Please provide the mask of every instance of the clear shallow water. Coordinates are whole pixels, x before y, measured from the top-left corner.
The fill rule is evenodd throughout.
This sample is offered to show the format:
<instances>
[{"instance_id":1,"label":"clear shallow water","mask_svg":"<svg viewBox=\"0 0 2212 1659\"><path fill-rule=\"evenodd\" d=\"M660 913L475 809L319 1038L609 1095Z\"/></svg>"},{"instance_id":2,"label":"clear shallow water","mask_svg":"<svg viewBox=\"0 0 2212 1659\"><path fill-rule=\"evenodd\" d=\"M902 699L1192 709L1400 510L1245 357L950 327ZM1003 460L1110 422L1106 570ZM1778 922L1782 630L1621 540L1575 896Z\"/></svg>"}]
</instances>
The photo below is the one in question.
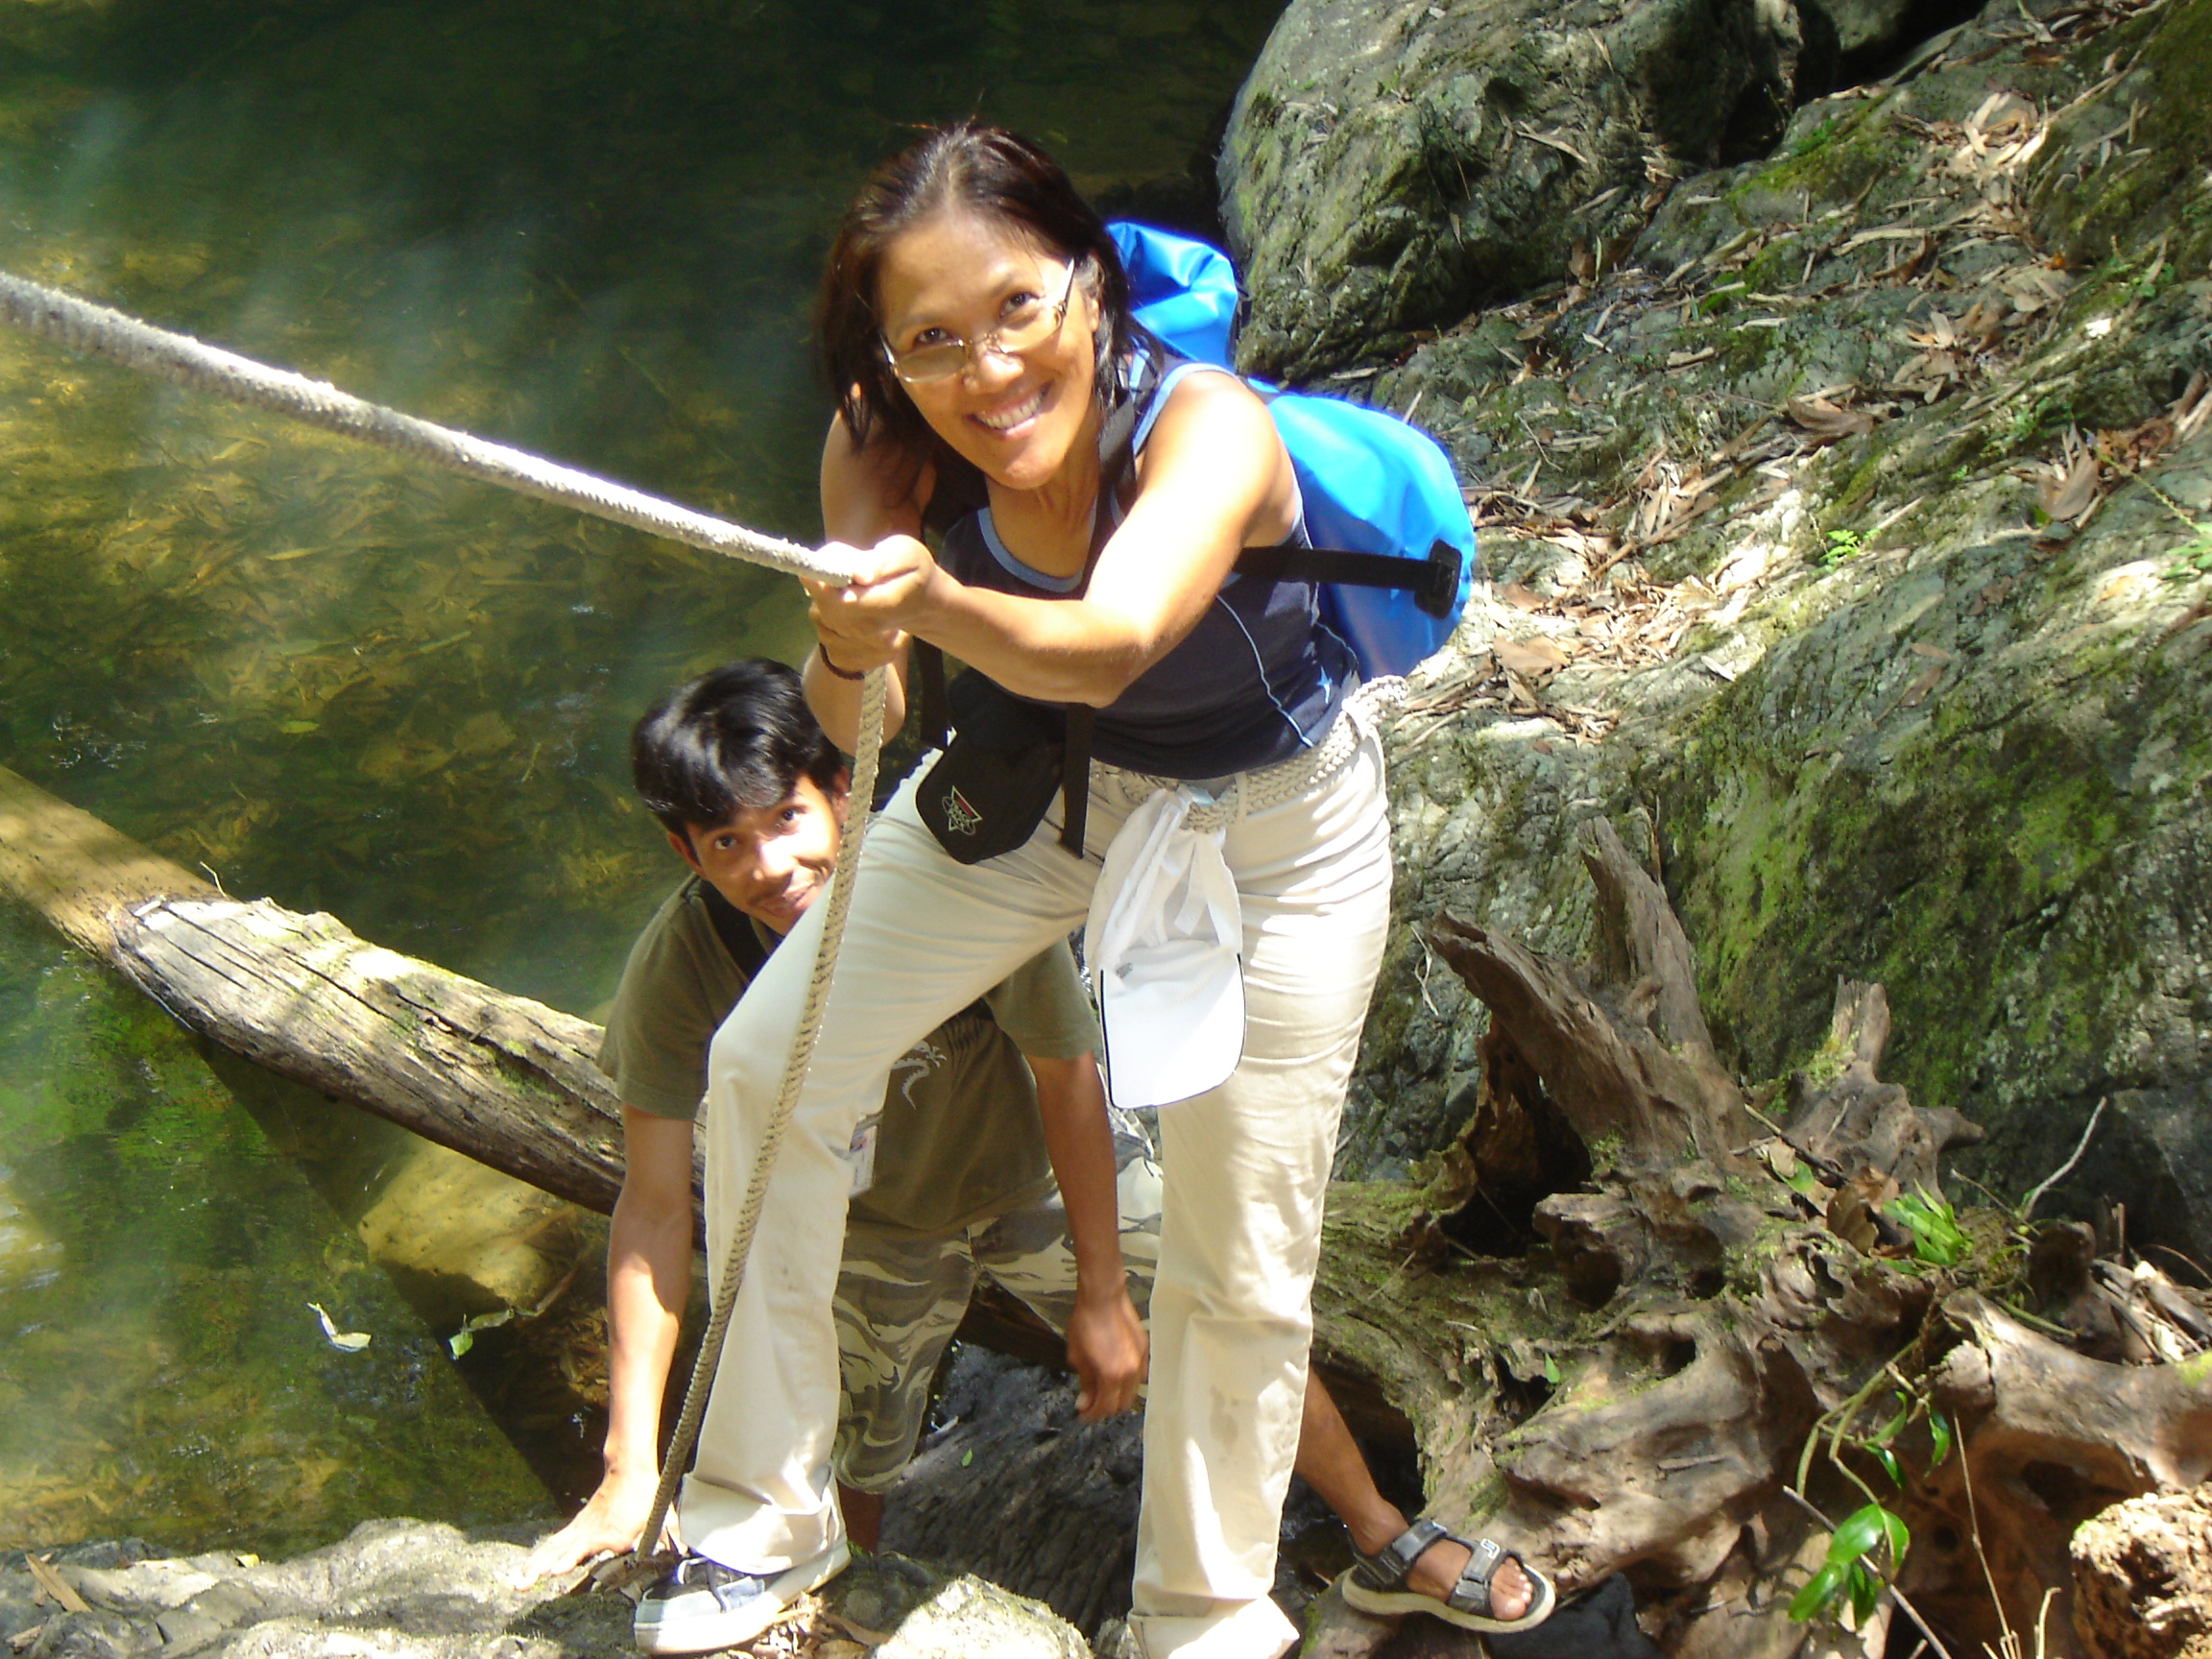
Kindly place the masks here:
<instances>
[{"instance_id":1,"label":"clear shallow water","mask_svg":"<svg viewBox=\"0 0 2212 1659\"><path fill-rule=\"evenodd\" d=\"M288 1161L276 1156L179 1029L135 992L61 947L34 921L0 914L0 1546L134 1533L173 1544L276 1551L325 1541L361 1519L423 1507L461 1524L512 1520L545 1509L544 1494L393 1287ZM345 1353L325 1340L311 1301L370 1342Z\"/></svg>"},{"instance_id":2,"label":"clear shallow water","mask_svg":"<svg viewBox=\"0 0 2212 1659\"><path fill-rule=\"evenodd\" d=\"M816 534L812 478L823 415L805 356L806 303L829 228L860 174L910 123L977 111L1041 135L1094 195L1176 194L1278 9L1273 1L645 4L255 4L49 0L0 9L0 264L421 414L549 453L788 537ZM472 486L0 335L0 761L237 892L335 912L365 936L586 1014L596 1012L673 867L627 790L624 733L653 693L730 655L795 655L805 639L793 584ZM140 1319L190 1324L250 1279L303 1221L298 1183L211 1086L200 1109L172 1113L162 1158L110 1156L91 1131L37 1141L74 1169L62 1226L53 1170L6 1178L0 1249L48 1265L0 1283L0 1333L84 1327L92 1238L119 1213L145 1210L171 1272L124 1274ZM38 989L75 974L27 923L0 953L0 1002L17 1041L59 1054L41 1090L79 1088L65 1008ZM6 1337L7 1417L69 1423L89 1413L64 1349ZM140 1186L263 1169L271 1220L251 1224L263 1186L234 1194L231 1241L142 1196ZM0 1098L0 1136L53 1117L52 1100L16 1081ZM225 1499L238 1528L290 1526L294 1505ZM154 1025L129 1024L122 1050L158 1042Z\"/></svg>"}]
</instances>

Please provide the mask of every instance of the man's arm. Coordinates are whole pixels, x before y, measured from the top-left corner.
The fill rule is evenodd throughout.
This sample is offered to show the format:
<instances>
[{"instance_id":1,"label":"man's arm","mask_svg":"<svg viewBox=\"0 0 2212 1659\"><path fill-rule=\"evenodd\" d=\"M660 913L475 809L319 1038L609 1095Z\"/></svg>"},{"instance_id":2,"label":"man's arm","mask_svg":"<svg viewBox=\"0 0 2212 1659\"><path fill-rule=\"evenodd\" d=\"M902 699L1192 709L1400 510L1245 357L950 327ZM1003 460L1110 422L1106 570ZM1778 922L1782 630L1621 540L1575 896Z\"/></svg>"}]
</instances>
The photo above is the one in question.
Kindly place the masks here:
<instances>
[{"instance_id":1,"label":"man's arm","mask_svg":"<svg viewBox=\"0 0 2212 1659\"><path fill-rule=\"evenodd\" d=\"M602 1553L629 1551L647 1520L659 1479L658 1436L661 1402L688 1291L693 1236L691 1190L693 1122L656 1116L623 1106L626 1162L622 1189L613 1209L609 1249L610 1412L602 1482L574 1521L538 1545L523 1567L520 1583L566 1570Z\"/></svg>"},{"instance_id":2,"label":"man's arm","mask_svg":"<svg viewBox=\"0 0 2212 1659\"><path fill-rule=\"evenodd\" d=\"M1104 1093L1093 1055L1070 1059L1026 1058L1033 1073L1047 1153L1059 1187L1077 1264L1075 1307L1067 1333L1069 1362L1079 1378L1078 1412L1083 1421L1096 1421L1135 1405L1148 1358L1148 1339L1129 1298L1120 1249L1115 1155Z\"/></svg>"}]
</instances>

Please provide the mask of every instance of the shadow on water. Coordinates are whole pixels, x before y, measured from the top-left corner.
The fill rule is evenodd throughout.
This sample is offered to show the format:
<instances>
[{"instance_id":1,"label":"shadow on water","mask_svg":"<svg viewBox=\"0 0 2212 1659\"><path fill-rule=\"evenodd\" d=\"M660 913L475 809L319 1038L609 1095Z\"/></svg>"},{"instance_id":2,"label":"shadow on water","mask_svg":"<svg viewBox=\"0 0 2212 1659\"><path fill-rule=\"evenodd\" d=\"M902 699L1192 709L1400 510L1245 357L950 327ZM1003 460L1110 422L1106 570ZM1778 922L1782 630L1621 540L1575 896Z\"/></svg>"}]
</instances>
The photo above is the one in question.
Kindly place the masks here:
<instances>
[{"instance_id":1,"label":"shadow on water","mask_svg":"<svg viewBox=\"0 0 2212 1659\"><path fill-rule=\"evenodd\" d=\"M812 479L823 413L805 350L810 285L834 215L863 169L916 122L978 111L1042 136L1094 195L1189 204L1204 143L1278 10L1271 0L937 0L893 7L830 0L644 0L616 12L564 4L52 0L0 16L0 264L269 360L803 541L816 534ZM338 914L364 936L585 1014L596 1012L673 868L627 792L627 725L656 691L728 656L803 649L802 605L788 581L488 491L6 337L0 364L0 761L232 890ZM12 919L0 953L0 1042L37 1065L0 1071L0 1332L1 1543L97 1530L275 1544L330 1535L349 1514L468 1505L399 1440L318 1452L329 1380L392 1372L369 1396L398 1417L451 1382L427 1337L387 1334L360 1355L246 1358L299 1334L306 1299L364 1320L368 1191L392 1143L263 1118L346 1212L338 1233L291 1166L161 1021ZM250 1457L289 1461L364 1506L306 1500ZM73 1507L33 1507L38 1480L82 1491Z\"/></svg>"}]
</instances>

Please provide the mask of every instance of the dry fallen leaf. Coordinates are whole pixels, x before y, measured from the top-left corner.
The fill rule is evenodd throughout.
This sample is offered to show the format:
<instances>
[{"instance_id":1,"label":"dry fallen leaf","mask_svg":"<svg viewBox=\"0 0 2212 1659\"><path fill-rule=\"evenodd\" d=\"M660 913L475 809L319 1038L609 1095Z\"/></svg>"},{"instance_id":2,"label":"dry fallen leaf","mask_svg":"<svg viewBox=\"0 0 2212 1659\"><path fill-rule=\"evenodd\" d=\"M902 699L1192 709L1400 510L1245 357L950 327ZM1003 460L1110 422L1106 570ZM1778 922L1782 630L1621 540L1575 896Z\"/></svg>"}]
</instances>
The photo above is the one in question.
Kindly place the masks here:
<instances>
[{"instance_id":1,"label":"dry fallen leaf","mask_svg":"<svg viewBox=\"0 0 2212 1659\"><path fill-rule=\"evenodd\" d=\"M1999 578L1979 590L1968 606L1968 616L1979 616L1984 611L2001 603L2008 594L2015 583L2014 578Z\"/></svg>"},{"instance_id":2,"label":"dry fallen leaf","mask_svg":"<svg viewBox=\"0 0 2212 1659\"><path fill-rule=\"evenodd\" d=\"M1944 671L1944 663L1934 663L1910 685L1899 699L1899 706L1905 708L1917 707L1941 679Z\"/></svg>"},{"instance_id":3,"label":"dry fallen leaf","mask_svg":"<svg viewBox=\"0 0 2212 1659\"><path fill-rule=\"evenodd\" d=\"M68 1612L82 1614L90 1612L91 1608L75 1588L66 1582L46 1559L25 1552L25 1564L39 1590Z\"/></svg>"},{"instance_id":4,"label":"dry fallen leaf","mask_svg":"<svg viewBox=\"0 0 2212 1659\"><path fill-rule=\"evenodd\" d=\"M1497 595L1501 600L1518 610L1525 612L1536 612L1543 609L1545 602L1541 597L1518 581L1507 583L1498 589Z\"/></svg>"},{"instance_id":5,"label":"dry fallen leaf","mask_svg":"<svg viewBox=\"0 0 2212 1659\"><path fill-rule=\"evenodd\" d=\"M1826 1222L1831 1231L1864 1254L1872 1254L1882 1236L1874 1215L1881 1206L1896 1198L1899 1190L1894 1179L1867 1169L1845 1183L1833 1196L1827 1208Z\"/></svg>"},{"instance_id":6,"label":"dry fallen leaf","mask_svg":"<svg viewBox=\"0 0 2212 1659\"><path fill-rule=\"evenodd\" d=\"M1863 411L1843 409L1822 397L1791 397L1784 404L1784 413L1791 421L1824 443L1871 432L1875 423L1872 416Z\"/></svg>"},{"instance_id":7,"label":"dry fallen leaf","mask_svg":"<svg viewBox=\"0 0 2212 1659\"><path fill-rule=\"evenodd\" d=\"M2080 517L2096 500L2103 472L2094 452L2085 449L2078 456L2070 469L2061 477L2047 477L2038 487L2039 505L2051 520L2069 523Z\"/></svg>"},{"instance_id":8,"label":"dry fallen leaf","mask_svg":"<svg viewBox=\"0 0 2212 1659\"><path fill-rule=\"evenodd\" d=\"M1565 667L1572 660L1568 653L1547 639L1540 638L1519 641L1500 638L1492 640L1490 649L1502 666L1510 673L1528 681L1537 681Z\"/></svg>"}]
</instances>

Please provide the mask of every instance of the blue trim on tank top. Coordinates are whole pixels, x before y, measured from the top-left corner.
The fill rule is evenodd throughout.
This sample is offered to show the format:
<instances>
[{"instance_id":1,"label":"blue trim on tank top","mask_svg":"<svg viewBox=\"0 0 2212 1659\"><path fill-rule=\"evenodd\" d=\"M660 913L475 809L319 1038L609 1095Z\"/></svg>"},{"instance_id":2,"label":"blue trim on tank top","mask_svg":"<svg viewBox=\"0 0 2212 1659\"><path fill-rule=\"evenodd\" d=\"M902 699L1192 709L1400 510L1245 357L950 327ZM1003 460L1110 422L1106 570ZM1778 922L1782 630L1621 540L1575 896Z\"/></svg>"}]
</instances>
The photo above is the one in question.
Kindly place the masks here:
<instances>
[{"instance_id":1,"label":"blue trim on tank top","mask_svg":"<svg viewBox=\"0 0 2212 1659\"><path fill-rule=\"evenodd\" d=\"M1085 571L1067 577L1052 576L1029 566L1011 552L998 537L990 509L987 505L977 510L977 521L986 548L1002 568L1022 581L1049 592L1065 594L1075 592L1084 583Z\"/></svg>"}]
</instances>

